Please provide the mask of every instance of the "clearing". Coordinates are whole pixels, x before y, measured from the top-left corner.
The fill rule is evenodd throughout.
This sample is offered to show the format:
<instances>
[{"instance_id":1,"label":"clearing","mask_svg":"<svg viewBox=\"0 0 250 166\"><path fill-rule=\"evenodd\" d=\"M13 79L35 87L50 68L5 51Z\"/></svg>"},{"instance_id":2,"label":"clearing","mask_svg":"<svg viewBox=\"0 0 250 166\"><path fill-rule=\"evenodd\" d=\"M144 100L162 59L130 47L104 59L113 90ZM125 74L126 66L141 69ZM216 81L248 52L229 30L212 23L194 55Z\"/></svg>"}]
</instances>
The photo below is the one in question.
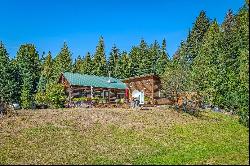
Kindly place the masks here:
<instances>
[{"instance_id":1,"label":"clearing","mask_svg":"<svg viewBox=\"0 0 250 166\"><path fill-rule=\"evenodd\" d=\"M76 109L38 110L34 111L30 110L20 110L18 116L0 119L0 164L249 164L249 129L238 123L237 118L219 113L204 111L198 118L185 113L178 113L173 110L160 108L155 108L152 110L139 110L119 109Z\"/></svg>"}]
</instances>

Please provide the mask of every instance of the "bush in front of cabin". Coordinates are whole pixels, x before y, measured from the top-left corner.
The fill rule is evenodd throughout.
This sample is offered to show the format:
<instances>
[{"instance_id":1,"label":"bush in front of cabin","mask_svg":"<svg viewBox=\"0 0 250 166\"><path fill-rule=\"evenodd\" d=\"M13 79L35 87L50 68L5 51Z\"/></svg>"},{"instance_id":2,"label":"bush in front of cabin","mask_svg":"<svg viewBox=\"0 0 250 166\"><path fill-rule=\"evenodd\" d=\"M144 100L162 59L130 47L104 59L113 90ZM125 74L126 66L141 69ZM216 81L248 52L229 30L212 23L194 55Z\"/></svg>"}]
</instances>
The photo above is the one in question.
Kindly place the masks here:
<instances>
[{"instance_id":1,"label":"bush in front of cabin","mask_svg":"<svg viewBox=\"0 0 250 166\"><path fill-rule=\"evenodd\" d=\"M44 108L45 106L46 104L47 106L47 100L46 102L47 97L46 99L46 93L44 92L37 92L35 96L36 107L40 108Z\"/></svg>"},{"instance_id":2,"label":"bush in front of cabin","mask_svg":"<svg viewBox=\"0 0 250 166\"><path fill-rule=\"evenodd\" d=\"M48 84L46 87L46 99L48 103L49 107L54 108L61 108L63 107L66 100L66 96L67 97L65 93L63 85L59 84Z\"/></svg>"},{"instance_id":3,"label":"bush in front of cabin","mask_svg":"<svg viewBox=\"0 0 250 166\"><path fill-rule=\"evenodd\" d=\"M46 91L44 92L38 92L35 97L36 103L38 105L46 105L50 107L51 108L61 108L63 107L67 97L65 93L63 85L59 84L49 84L47 85L46 86Z\"/></svg>"}]
</instances>

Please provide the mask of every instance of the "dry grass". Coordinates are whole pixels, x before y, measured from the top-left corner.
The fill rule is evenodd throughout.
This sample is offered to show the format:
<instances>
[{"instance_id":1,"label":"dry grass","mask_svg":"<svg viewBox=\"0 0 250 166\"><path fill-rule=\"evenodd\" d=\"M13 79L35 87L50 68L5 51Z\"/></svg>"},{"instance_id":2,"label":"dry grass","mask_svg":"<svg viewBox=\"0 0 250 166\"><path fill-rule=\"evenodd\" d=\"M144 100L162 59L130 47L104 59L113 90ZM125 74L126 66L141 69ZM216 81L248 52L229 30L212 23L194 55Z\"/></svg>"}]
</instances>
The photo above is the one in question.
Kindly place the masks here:
<instances>
[{"instance_id":1,"label":"dry grass","mask_svg":"<svg viewBox=\"0 0 250 166\"><path fill-rule=\"evenodd\" d=\"M217 113L205 112L198 118L185 114L181 114L171 110L159 108L155 108L147 110L106 109L78 109L38 110L34 111L28 110L20 110L18 116L0 119L0 164L248 164L249 154L248 147L249 143L248 136L248 129L238 123L236 117L231 117Z\"/></svg>"}]
</instances>

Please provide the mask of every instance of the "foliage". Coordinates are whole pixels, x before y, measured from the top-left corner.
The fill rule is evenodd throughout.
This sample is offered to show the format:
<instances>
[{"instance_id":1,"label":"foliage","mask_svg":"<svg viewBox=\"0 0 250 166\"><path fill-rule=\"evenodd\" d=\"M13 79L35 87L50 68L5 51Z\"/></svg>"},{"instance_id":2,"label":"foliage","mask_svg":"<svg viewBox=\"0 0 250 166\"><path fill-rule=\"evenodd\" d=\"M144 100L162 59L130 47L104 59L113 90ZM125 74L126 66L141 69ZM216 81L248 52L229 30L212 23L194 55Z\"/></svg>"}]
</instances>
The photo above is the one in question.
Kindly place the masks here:
<instances>
[{"instance_id":1,"label":"foliage","mask_svg":"<svg viewBox=\"0 0 250 166\"><path fill-rule=\"evenodd\" d=\"M217 77L219 72L217 69L218 69L218 57L219 47L218 49L219 43L219 26L215 20L210 26L204 37L204 40L200 49L199 53L194 60L192 67L192 72L193 72L191 76L192 77L192 81L195 91L200 92L205 98L206 102L217 104L217 100L216 102L218 91L217 86L218 88L220 81L219 83L218 79L221 79Z\"/></svg>"},{"instance_id":2,"label":"foliage","mask_svg":"<svg viewBox=\"0 0 250 166\"><path fill-rule=\"evenodd\" d=\"M73 98L72 101L77 101L75 102L82 101L90 101L92 99L88 97L79 97L77 98Z\"/></svg>"},{"instance_id":3,"label":"foliage","mask_svg":"<svg viewBox=\"0 0 250 166\"><path fill-rule=\"evenodd\" d=\"M31 108L34 103L32 89L31 84L32 86L32 82L31 77L29 72L27 70L27 72L24 78L23 79L23 83L21 91L21 98L20 96L21 104L22 108L27 109L27 108Z\"/></svg>"},{"instance_id":4,"label":"foliage","mask_svg":"<svg viewBox=\"0 0 250 166\"><path fill-rule=\"evenodd\" d=\"M187 84L185 79L187 74L187 72L186 71L182 69L180 62L176 60L174 60L167 66L161 78L162 82L163 90L166 95L171 96L173 97L171 98L176 98L178 95L179 94L185 91L186 84Z\"/></svg>"},{"instance_id":5,"label":"foliage","mask_svg":"<svg viewBox=\"0 0 250 166\"><path fill-rule=\"evenodd\" d=\"M101 99L103 98L97 97L92 97L91 100L97 102Z\"/></svg>"},{"instance_id":6,"label":"foliage","mask_svg":"<svg viewBox=\"0 0 250 166\"><path fill-rule=\"evenodd\" d=\"M238 52L238 56L237 61L238 72L236 76L238 78L235 80L240 80L237 85L238 85L235 91L238 95L237 102L238 102L237 107L238 105L238 114L240 115L242 123L249 127L249 1L244 5L236 16L236 28L237 40L240 41Z\"/></svg>"},{"instance_id":7,"label":"foliage","mask_svg":"<svg viewBox=\"0 0 250 166\"><path fill-rule=\"evenodd\" d=\"M36 94L35 96L36 104L41 105L46 105L50 107L51 108L61 108L63 107L66 100L66 96L63 85L59 84L50 83L46 85L46 91L44 92L41 91Z\"/></svg>"},{"instance_id":8,"label":"foliage","mask_svg":"<svg viewBox=\"0 0 250 166\"><path fill-rule=\"evenodd\" d=\"M155 62L151 65L156 66L156 68L153 72L157 74L158 75L162 75L164 73L165 69L169 64L170 63L170 59L168 54L166 50L166 40L164 39L162 43L162 46L160 51L159 49L161 48L154 46L154 48L157 48L156 55L159 54L161 54L157 56L153 56L157 59L156 63L155 61L152 62Z\"/></svg>"},{"instance_id":9,"label":"foliage","mask_svg":"<svg viewBox=\"0 0 250 166\"><path fill-rule=\"evenodd\" d=\"M38 91L40 92L37 92L35 96L35 100L37 105L45 105L47 103L47 99L46 92Z\"/></svg>"},{"instance_id":10,"label":"foliage","mask_svg":"<svg viewBox=\"0 0 250 166\"><path fill-rule=\"evenodd\" d=\"M83 68L84 62L80 55L79 55L75 61L75 63L73 65L73 70L71 70L75 73L82 73L82 71L81 71Z\"/></svg>"},{"instance_id":11,"label":"foliage","mask_svg":"<svg viewBox=\"0 0 250 166\"><path fill-rule=\"evenodd\" d=\"M166 49L166 41L164 38L162 45L162 47L160 47L157 41L153 41L155 42L149 46L148 45L144 40L145 39L142 39L139 46L133 46L129 54L130 60L131 58L130 64L131 62L130 69L130 76L137 76L145 74L149 74L153 73L159 75L160 75L164 72L165 68L168 64L169 60L170 62Z\"/></svg>"},{"instance_id":12,"label":"foliage","mask_svg":"<svg viewBox=\"0 0 250 166\"><path fill-rule=\"evenodd\" d=\"M47 100L46 98L48 105L52 108L62 108L64 104L65 100L66 102L66 97L63 85L59 84L48 84L46 88L46 96Z\"/></svg>"},{"instance_id":13,"label":"foliage","mask_svg":"<svg viewBox=\"0 0 250 166\"><path fill-rule=\"evenodd\" d=\"M12 65L8 54L6 49L5 48L3 43L1 41L0 43L0 100L3 101L8 102L13 101L14 97L15 88L14 90L15 85L14 74L14 70L12 69L13 65Z\"/></svg>"},{"instance_id":14,"label":"foliage","mask_svg":"<svg viewBox=\"0 0 250 166\"><path fill-rule=\"evenodd\" d=\"M114 45L112 48L111 52L110 53L108 64L108 70L111 74L111 76L117 78L119 73L118 73L120 69L119 70L119 65L120 53L119 49Z\"/></svg>"},{"instance_id":15,"label":"foliage","mask_svg":"<svg viewBox=\"0 0 250 166\"><path fill-rule=\"evenodd\" d=\"M81 71L83 74L87 74L91 75L92 73L93 66L93 62L91 58L91 54L88 52L84 59L84 62L82 67L83 67L81 70Z\"/></svg>"},{"instance_id":16,"label":"foliage","mask_svg":"<svg viewBox=\"0 0 250 166\"><path fill-rule=\"evenodd\" d=\"M129 56L131 59L131 76L135 76L140 75L140 71L138 70L140 70L139 66L140 62L140 57L139 48L138 48L134 46L133 46L129 54Z\"/></svg>"},{"instance_id":17,"label":"foliage","mask_svg":"<svg viewBox=\"0 0 250 166\"><path fill-rule=\"evenodd\" d=\"M200 47L203 41L204 36L208 29L210 25L210 21L209 18L207 18L205 11L201 11L198 17L197 17L193 27L192 26L192 30L189 33L187 40L186 47L187 45L187 52L185 52L183 59L185 61L186 65L188 65L192 64L194 58L197 56L200 49Z\"/></svg>"},{"instance_id":18,"label":"foliage","mask_svg":"<svg viewBox=\"0 0 250 166\"><path fill-rule=\"evenodd\" d=\"M105 52L104 40L103 37L100 37L99 42L96 48L96 51L93 58L93 67L92 74L94 75L103 76L107 76L108 74L107 70L107 66Z\"/></svg>"},{"instance_id":19,"label":"foliage","mask_svg":"<svg viewBox=\"0 0 250 166\"><path fill-rule=\"evenodd\" d=\"M18 76L17 80L20 91L20 102L22 107L25 108L31 108L31 107L33 103L33 96L36 92L41 70L40 62L38 53L36 50L35 46L31 44L27 44L25 45L21 45L17 53L17 56L15 61L17 76Z\"/></svg>"},{"instance_id":20,"label":"foliage","mask_svg":"<svg viewBox=\"0 0 250 166\"><path fill-rule=\"evenodd\" d=\"M52 69L53 63L51 53L49 50L47 57L44 60L44 62L42 66L41 73L38 85L38 92L44 92L46 87L46 84L52 82L51 78L52 76Z\"/></svg>"},{"instance_id":21,"label":"foliage","mask_svg":"<svg viewBox=\"0 0 250 166\"><path fill-rule=\"evenodd\" d=\"M176 72L176 68L168 68L167 66L163 76L164 88L167 91L175 89L178 92L177 87L183 91L193 91L201 94L207 103L218 106L223 109L237 113L240 117L240 121L249 127L249 92L248 94L249 88L249 8L246 3L235 15L230 9L221 25L218 25L215 19L211 24L204 11L203 10L197 18L193 27L188 36L186 41L182 41L181 45L174 55L173 63L178 62L178 69Z\"/></svg>"},{"instance_id":22,"label":"foliage","mask_svg":"<svg viewBox=\"0 0 250 166\"><path fill-rule=\"evenodd\" d=\"M145 101L147 102L151 100L151 98L147 96L145 96L144 98L144 102Z\"/></svg>"},{"instance_id":23,"label":"foliage","mask_svg":"<svg viewBox=\"0 0 250 166\"><path fill-rule=\"evenodd\" d=\"M54 83L56 83L57 82L59 77L62 72L68 72L72 71L72 57L71 59L72 54L69 49L66 43L65 41L63 46L60 52L55 58L53 62L53 69L51 78Z\"/></svg>"},{"instance_id":24,"label":"foliage","mask_svg":"<svg viewBox=\"0 0 250 166\"><path fill-rule=\"evenodd\" d=\"M132 64L131 60L132 61L128 54L126 53L128 52L123 51L121 55L121 57L118 62L118 66L119 68L117 76L117 78L123 79L125 78L129 78L131 75L131 62Z\"/></svg>"}]
</instances>

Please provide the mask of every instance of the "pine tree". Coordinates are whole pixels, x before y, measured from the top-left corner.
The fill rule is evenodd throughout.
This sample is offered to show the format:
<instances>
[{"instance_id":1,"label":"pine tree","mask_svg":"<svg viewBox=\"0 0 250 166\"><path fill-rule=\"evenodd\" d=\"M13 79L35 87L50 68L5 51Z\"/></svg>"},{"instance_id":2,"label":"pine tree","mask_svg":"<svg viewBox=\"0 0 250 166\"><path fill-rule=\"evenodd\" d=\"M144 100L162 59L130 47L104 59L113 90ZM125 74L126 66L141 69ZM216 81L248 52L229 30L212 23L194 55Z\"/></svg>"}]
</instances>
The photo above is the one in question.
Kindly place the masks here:
<instances>
[{"instance_id":1,"label":"pine tree","mask_svg":"<svg viewBox=\"0 0 250 166\"><path fill-rule=\"evenodd\" d=\"M61 73L64 72L71 72L72 70L72 59L71 57L72 55L65 41L63 46L64 47L62 47L60 52L55 58L53 64L53 70L52 79L54 82L55 83L57 82L59 78Z\"/></svg>"},{"instance_id":2,"label":"pine tree","mask_svg":"<svg viewBox=\"0 0 250 166\"><path fill-rule=\"evenodd\" d=\"M52 56L50 51L49 50L47 57L46 56L45 61L43 66L43 70L41 74L44 75L47 81L48 82L52 81L51 79L52 73L53 61Z\"/></svg>"},{"instance_id":3,"label":"pine tree","mask_svg":"<svg viewBox=\"0 0 250 166\"><path fill-rule=\"evenodd\" d=\"M51 53L49 50L47 57L46 57L42 66L41 76L40 77L38 85L38 92L44 92L45 90L46 84L53 81L51 80L52 72L52 68L53 64L52 63L52 58Z\"/></svg>"},{"instance_id":4,"label":"pine tree","mask_svg":"<svg viewBox=\"0 0 250 166\"><path fill-rule=\"evenodd\" d=\"M149 69L148 73L158 73L159 67L160 69L160 64L158 63L159 59L161 56L160 50L160 46L156 40L155 40L153 44L151 44L149 48L149 52L148 61L151 63L148 63L149 67Z\"/></svg>"},{"instance_id":5,"label":"pine tree","mask_svg":"<svg viewBox=\"0 0 250 166\"><path fill-rule=\"evenodd\" d=\"M166 69L162 75L161 76L162 87L163 93L167 96L172 98L172 100L175 100L179 95L181 93L185 91L186 83L185 77L186 73L182 68L180 61L176 60L172 60L174 61L170 61L166 67Z\"/></svg>"},{"instance_id":6,"label":"pine tree","mask_svg":"<svg viewBox=\"0 0 250 166\"><path fill-rule=\"evenodd\" d=\"M122 52L121 57L118 62L118 67L119 67L117 71L117 78L122 79L129 78L131 75L131 60L128 55L127 52L123 51L125 52Z\"/></svg>"},{"instance_id":7,"label":"pine tree","mask_svg":"<svg viewBox=\"0 0 250 166\"><path fill-rule=\"evenodd\" d=\"M178 59L182 69L183 70L185 71L185 78L184 76L182 77L184 82L186 86L185 90L188 91L192 91L193 87L191 78L192 72L192 65L194 60L196 56L198 56L202 45L204 36L208 29L210 25L210 21L207 17L205 12L201 11L195 22L190 32L189 30L188 36L186 41L182 41L181 45L178 50L176 55L175 55L174 59Z\"/></svg>"},{"instance_id":8,"label":"pine tree","mask_svg":"<svg viewBox=\"0 0 250 166\"><path fill-rule=\"evenodd\" d=\"M185 41L182 40L180 44L180 45L177 50L173 56L173 60L184 61L183 58L184 56L185 58L185 54L187 50L186 44L187 45Z\"/></svg>"},{"instance_id":9,"label":"pine tree","mask_svg":"<svg viewBox=\"0 0 250 166\"><path fill-rule=\"evenodd\" d=\"M220 45L222 50L219 58L220 62L221 76L223 79L223 90L224 94L223 103L226 107L232 110L235 110L240 107L240 94L239 87L240 83L239 74L240 64L238 59L240 58L242 52L241 48L248 45L249 36L248 31L248 12L246 9L245 15L242 20L244 22L238 22L238 19L237 19L243 8L242 8L238 14L234 16L231 10L229 10L222 25L221 43ZM247 35L241 35L242 32Z\"/></svg>"},{"instance_id":10,"label":"pine tree","mask_svg":"<svg viewBox=\"0 0 250 166\"><path fill-rule=\"evenodd\" d=\"M36 92L37 90L37 86L40 76L40 70L41 66L40 65L39 56L34 45L30 44L25 44L27 45L21 45L17 53L16 62L17 67L18 71L19 79L20 92L21 106L24 108L30 108L32 104L33 100L33 96Z\"/></svg>"},{"instance_id":11,"label":"pine tree","mask_svg":"<svg viewBox=\"0 0 250 166\"><path fill-rule=\"evenodd\" d=\"M238 115L240 115L240 121L249 127L249 50L242 50L239 59L240 66L239 71L240 69L239 75L240 83L237 90L238 90L239 98L238 103L239 101Z\"/></svg>"},{"instance_id":12,"label":"pine tree","mask_svg":"<svg viewBox=\"0 0 250 166\"><path fill-rule=\"evenodd\" d=\"M41 57L40 61L42 67L43 66L45 61L45 56L44 58L45 54L45 53L44 50L41 56ZM42 68L41 69L42 71Z\"/></svg>"},{"instance_id":13,"label":"pine tree","mask_svg":"<svg viewBox=\"0 0 250 166\"><path fill-rule=\"evenodd\" d=\"M82 73L82 69L84 64L83 65L84 62L81 57L80 54L75 61L74 65L73 66L73 72L78 73Z\"/></svg>"},{"instance_id":14,"label":"pine tree","mask_svg":"<svg viewBox=\"0 0 250 166\"><path fill-rule=\"evenodd\" d=\"M13 101L14 94L15 88L14 90L15 84L14 79L14 75L11 62L9 58L9 56L6 49L5 48L3 43L1 41L0 44L0 101L10 102Z\"/></svg>"},{"instance_id":15,"label":"pine tree","mask_svg":"<svg viewBox=\"0 0 250 166\"><path fill-rule=\"evenodd\" d=\"M237 14L235 18L236 23L235 24L235 33L237 40L239 43L238 52L239 54L237 58L238 70L238 74L236 75L238 82L237 87L238 88L234 89L234 93L237 94L237 104L238 110L237 112L239 116L240 114L240 121L249 127L249 0L240 10Z\"/></svg>"},{"instance_id":16,"label":"pine tree","mask_svg":"<svg viewBox=\"0 0 250 166\"><path fill-rule=\"evenodd\" d=\"M139 72L138 70L139 75L150 74L152 71L152 60L151 55L153 55L149 53L149 48L147 44L144 39L141 39L141 41L139 47Z\"/></svg>"},{"instance_id":17,"label":"pine tree","mask_svg":"<svg viewBox=\"0 0 250 166\"><path fill-rule=\"evenodd\" d=\"M20 103L21 82L22 82L21 80L21 76L18 66L17 59L15 58L11 60L12 74L13 72L14 84L15 86L13 88L14 93L13 94L12 100L18 103Z\"/></svg>"},{"instance_id":18,"label":"pine tree","mask_svg":"<svg viewBox=\"0 0 250 166\"><path fill-rule=\"evenodd\" d=\"M148 74L152 72L153 69L152 65L153 55L152 51L150 54L150 50L147 44L144 40L145 39L141 39L139 46L133 46L129 54L131 61L131 76L139 76L144 74Z\"/></svg>"},{"instance_id":19,"label":"pine tree","mask_svg":"<svg viewBox=\"0 0 250 166\"><path fill-rule=\"evenodd\" d=\"M187 48L187 51L184 56L185 56L185 62L188 64L192 64L193 59L197 56L204 36L208 29L210 24L209 18L207 18L205 11L201 11L199 15L196 20L192 29L189 33L186 44Z\"/></svg>"},{"instance_id":20,"label":"pine tree","mask_svg":"<svg viewBox=\"0 0 250 166\"><path fill-rule=\"evenodd\" d=\"M120 52L118 48L114 45L112 48L112 49L110 53L108 64L108 70L111 74L112 77L117 77L118 75L119 70L119 66Z\"/></svg>"},{"instance_id":21,"label":"pine tree","mask_svg":"<svg viewBox=\"0 0 250 166\"><path fill-rule=\"evenodd\" d=\"M95 75L102 76L107 76L107 66L105 52L104 41L103 37L100 37L99 42L96 48L96 51L93 58L93 72L91 72Z\"/></svg>"},{"instance_id":22,"label":"pine tree","mask_svg":"<svg viewBox=\"0 0 250 166\"><path fill-rule=\"evenodd\" d=\"M91 57L91 55L88 51L87 54L84 59L83 64L81 71L84 75L85 74L91 75L93 72L93 63Z\"/></svg>"},{"instance_id":23,"label":"pine tree","mask_svg":"<svg viewBox=\"0 0 250 166\"><path fill-rule=\"evenodd\" d=\"M163 39L162 45L159 58L156 63L157 68L156 73L156 74L161 75L164 73L166 66L170 61L169 56L166 50L166 41L167 40Z\"/></svg>"},{"instance_id":24,"label":"pine tree","mask_svg":"<svg viewBox=\"0 0 250 166\"><path fill-rule=\"evenodd\" d=\"M129 56L131 60L131 76L139 76L141 74L140 69L141 58L140 55L140 51L138 47L133 46L129 54Z\"/></svg>"},{"instance_id":25,"label":"pine tree","mask_svg":"<svg viewBox=\"0 0 250 166\"><path fill-rule=\"evenodd\" d=\"M234 46L237 46L237 42L233 31L235 24L235 18L232 11L230 9L226 15L225 19L221 26L221 28L220 39L218 44L220 48L218 56L218 60L219 62L217 68L218 66L218 72L217 74L219 78L218 81L219 83L217 88L219 89L219 94L220 94L217 98L218 104L222 106L227 108L231 107L231 102L229 98L230 95L227 93L229 93L230 81L228 76L231 75L230 67L233 59L235 59L231 56L232 54L236 55L235 52L237 48Z\"/></svg>"},{"instance_id":26,"label":"pine tree","mask_svg":"<svg viewBox=\"0 0 250 166\"><path fill-rule=\"evenodd\" d=\"M22 76L22 83L20 100L21 98L21 104L22 108L28 109L26 108L31 108L34 101L33 94L34 96L34 92L32 93L33 90L32 87L33 82L32 78L32 74L31 72L27 70L27 72L26 70Z\"/></svg>"},{"instance_id":27,"label":"pine tree","mask_svg":"<svg viewBox=\"0 0 250 166\"><path fill-rule=\"evenodd\" d=\"M193 88L195 85L195 90L203 95L209 103L217 104L219 103L215 100L219 99L217 97L218 93L217 84L219 84L218 80L218 71L217 66L218 66L219 38L220 35L219 26L215 19L211 25L206 33L199 53L194 60L193 67L192 65L193 72L191 76L192 76L192 83Z\"/></svg>"}]
</instances>

